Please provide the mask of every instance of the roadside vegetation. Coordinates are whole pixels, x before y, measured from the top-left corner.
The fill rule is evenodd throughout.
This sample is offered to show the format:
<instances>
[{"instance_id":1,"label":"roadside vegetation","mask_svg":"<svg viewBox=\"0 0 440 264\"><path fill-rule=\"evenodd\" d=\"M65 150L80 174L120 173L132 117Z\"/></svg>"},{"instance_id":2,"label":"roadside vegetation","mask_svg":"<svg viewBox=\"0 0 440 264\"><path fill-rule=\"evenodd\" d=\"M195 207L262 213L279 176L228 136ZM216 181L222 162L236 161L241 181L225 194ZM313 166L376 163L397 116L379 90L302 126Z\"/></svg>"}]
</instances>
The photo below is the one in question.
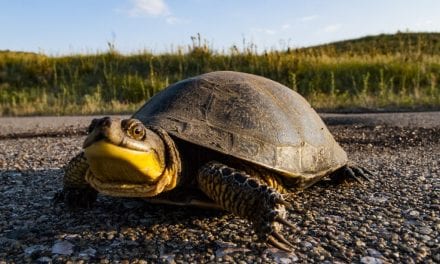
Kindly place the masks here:
<instances>
[{"instance_id":1,"label":"roadside vegetation","mask_svg":"<svg viewBox=\"0 0 440 264\"><path fill-rule=\"evenodd\" d=\"M110 42L108 52L89 55L75 55L56 57L40 54L4 51L0 51L0 116L29 115L59 115L113 113L131 113L149 98L170 84L189 77L214 70L229 70L246 72L264 76L282 83L306 97L315 108L327 111L392 109L440 109L440 33L396 33L398 34L373 36L312 47L277 51L272 49L257 54L255 44L245 44L241 47L232 46L229 50L220 52L211 49L209 44L197 36L192 38L192 44L164 54L154 54L146 51L128 55L120 54Z\"/></svg>"}]
</instances>

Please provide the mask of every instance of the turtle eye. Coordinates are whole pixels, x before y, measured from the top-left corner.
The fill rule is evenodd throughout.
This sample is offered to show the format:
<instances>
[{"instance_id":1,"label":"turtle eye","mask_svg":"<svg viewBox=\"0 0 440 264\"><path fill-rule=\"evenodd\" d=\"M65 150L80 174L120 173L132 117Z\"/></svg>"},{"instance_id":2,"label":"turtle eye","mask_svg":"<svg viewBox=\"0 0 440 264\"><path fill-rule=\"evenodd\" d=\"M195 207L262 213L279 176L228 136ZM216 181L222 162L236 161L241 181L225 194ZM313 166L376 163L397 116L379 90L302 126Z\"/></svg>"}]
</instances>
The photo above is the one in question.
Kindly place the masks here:
<instances>
[{"instance_id":1,"label":"turtle eye","mask_svg":"<svg viewBox=\"0 0 440 264\"><path fill-rule=\"evenodd\" d=\"M145 129L143 125L138 123L139 124L134 124L130 127L129 132L130 136L135 139L138 140L140 140L144 138L145 134Z\"/></svg>"}]
</instances>

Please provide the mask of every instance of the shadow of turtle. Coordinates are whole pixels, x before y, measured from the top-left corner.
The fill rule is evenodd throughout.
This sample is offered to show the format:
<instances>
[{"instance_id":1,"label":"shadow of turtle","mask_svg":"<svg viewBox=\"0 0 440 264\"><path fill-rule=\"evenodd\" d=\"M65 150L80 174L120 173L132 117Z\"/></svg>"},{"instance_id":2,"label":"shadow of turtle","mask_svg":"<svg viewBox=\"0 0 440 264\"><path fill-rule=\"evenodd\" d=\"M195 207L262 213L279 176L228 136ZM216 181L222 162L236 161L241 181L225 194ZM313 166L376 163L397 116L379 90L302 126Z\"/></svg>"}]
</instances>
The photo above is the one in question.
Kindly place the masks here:
<instances>
[{"instance_id":1,"label":"shadow of turtle","mask_svg":"<svg viewBox=\"0 0 440 264\"><path fill-rule=\"evenodd\" d=\"M91 260L103 258L112 259L116 256L127 256L127 258L145 258L150 260L173 257L177 254L194 254L194 252L215 252L219 247L224 246L222 241L228 241L228 246L234 247L238 244L250 244L241 239L246 236L253 238L253 230L247 221L218 210L201 209L192 207L151 204L142 199L134 198L122 198L100 195L92 208L86 209L69 210L64 203L54 203L53 198L56 192L62 188L62 170L58 169L33 171L0 171L0 197L4 201L11 201L0 208L6 224L2 229L0 240L6 243L17 243L30 249L25 254L33 260L43 257L52 257L53 246L61 241L66 241L73 245L73 253L62 260L74 257L82 259L87 252L95 252L86 258ZM224 227L228 227L229 232L222 232ZM34 251L33 246L38 246Z\"/></svg>"}]
</instances>

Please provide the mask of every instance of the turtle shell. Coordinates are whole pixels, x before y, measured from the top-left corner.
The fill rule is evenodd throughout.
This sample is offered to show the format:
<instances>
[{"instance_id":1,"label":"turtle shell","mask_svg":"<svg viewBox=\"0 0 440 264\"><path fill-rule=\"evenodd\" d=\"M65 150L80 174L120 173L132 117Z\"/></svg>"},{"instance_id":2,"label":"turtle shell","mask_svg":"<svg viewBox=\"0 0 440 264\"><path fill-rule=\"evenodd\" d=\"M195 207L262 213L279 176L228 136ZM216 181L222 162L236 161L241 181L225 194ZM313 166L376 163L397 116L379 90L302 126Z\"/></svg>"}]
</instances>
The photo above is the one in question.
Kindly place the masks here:
<instances>
[{"instance_id":1,"label":"turtle shell","mask_svg":"<svg viewBox=\"0 0 440 264\"><path fill-rule=\"evenodd\" d=\"M176 137L239 159L245 160L279 172L287 177L313 177L326 174L339 168L347 163L347 156L345 152L334 139L319 116L302 96L287 87L266 78L250 74L226 71L208 73L181 81L171 85L153 97L132 116L146 124L162 127L170 134Z\"/></svg>"}]
</instances>

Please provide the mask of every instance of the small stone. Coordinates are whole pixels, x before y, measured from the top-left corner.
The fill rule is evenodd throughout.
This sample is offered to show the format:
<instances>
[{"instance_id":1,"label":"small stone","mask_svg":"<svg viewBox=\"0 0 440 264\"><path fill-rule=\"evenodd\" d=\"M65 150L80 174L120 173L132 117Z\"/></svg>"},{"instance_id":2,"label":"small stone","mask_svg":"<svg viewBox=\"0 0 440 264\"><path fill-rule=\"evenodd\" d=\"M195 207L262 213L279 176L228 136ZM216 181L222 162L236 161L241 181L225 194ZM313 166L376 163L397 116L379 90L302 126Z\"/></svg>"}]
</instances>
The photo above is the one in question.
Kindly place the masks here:
<instances>
[{"instance_id":1,"label":"small stone","mask_svg":"<svg viewBox=\"0 0 440 264\"><path fill-rule=\"evenodd\" d=\"M78 234L71 234L64 236L64 239L73 241L74 240L80 237L80 235Z\"/></svg>"},{"instance_id":2,"label":"small stone","mask_svg":"<svg viewBox=\"0 0 440 264\"><path fill-rule=\"evenodd\" d=\"M160 258L167 263L172 264L176 263L175 258L175 254L163 254L165 255L161 255Z\"/></svg>"},{"instance_id":3,"label":"small stone","mask_svg":"<svg viewBox=\"0 0 440 264\"><path fill-rule=\"evenodd\" d=\"M424 257L425 257L429 254L430 250L429 248L425 246L422 246L418 248L419 254L419 256Z\"/></svg>"},{"instance_id":4,"label":"small stone","mask_svg":"<svg viewBox=\"0 0 440 264\"><path fill-rule=\"evenodd\" d=\"M21 177L22 175L22 173L18 172L13 172L9 174L9 176L14 177Z\"/></svg>"},{"instance_id":5,"label":"small stone","mask_svg":"<svg viewBox=\"0 0 440 264\"><path fill-rule=\"evenodd\" d=\"M357 247L364 247L365 245L365 243L364 242L360 240L356 240L355 244L356 244Z\"/></svg>"},{"instance_id":6,"label":"small stone","mask_svg":"<svg viewBox=\"0 0 440 264\"><path fill-rule=\"evenodd\" d=\"M410 212L409 210L408 216L410 216L412 218L417 218L421 215L420 214L417 210L411 210Z\"/></svg>"},{"instance_id":7,"label":"small stone","mask_svg":"<svg viewBox=\"0 0 440 264\"><path fill-rule=\"evenodd\" d=\"M378 203L382 203L386 202L389 198L384 196L374 196L373 195L372 200Z\"/></svg>"},{"instance_id":8,"label":"small stone","mask_svg":"<svg viewBox=\"0 0 440 264\"><path fill-rule=\"evenodd\" d=\"M369 256L370 256L374 257L379 258L383 257L381 253L378 251L374 249L370 248L368 248L367 251Z\"/></svg>"},{"instance_id":9,"label":"small stone","mask_svg":"<svg viewBox=\"0 0 440 264\"><path fill-rule=\"evenodd\" d=\"M32 245L34 246L27 247L24 251L25 255L27 256L31 256L39 254L43 251L46 250L46 247L42 245Z\"/></svg>"},{"instance_id":10,"label":"small stone","mask_svg":"<svg viewBox=\"0 0 440 264\"><path fill-rule=\"evenodd\" d=\"M73 249L74 245L67 241L57 241L52 248L52 254L66 255L70 255L73 253Z\"/></svg>"},{"instance_id":11,"label":"small stone","mask_svg":"<svg viewBox=\"0 0 440 264\"><path fill-rule=\"evenodd\" d=\"M426 227L422 227L418 228L418 232L422 234L427 235L431 234L433 230L429 227L425 226Z\"/></svg>"},{"instance_id":12,"label":"small stone","mask_svg":"<svg viewBox=\"0 0 440 264\"><path fill-rule=\"evenodd\" d=\"M52 263L52 259L50 257L44 256L45 257L41 257L36 260L36 263L39 264L50 264Z\"/></svg>"},{"instance_id":13,"label":"small stone","mask_svg":"<svg viewBox=\"0 0 440 264\"><path fill-rule=\"evenodd\" d=\"M50 219L49 218L47 215L43 215L39 217L36 221L38 223L42 223Z\"/></svg>"},{"instance_id":14,"label":"small stone","mask_svg":"<svg viewBox=\"0 0 440 264\"><path fill-rule=\"evenodd\" d=\"M432 241L432 239L429 235L422 235L421 238L422 241L426 243L429 243L427 242Z\"/></svg>"},{"instance_id":15,"label":"small stone","mask_svg":"<svg viewBox=\"0 0 440 264\"><path fill-rule=\"evenodd\" d=\"M234 262L234 260L231 256L227 255L223 256L223 261L226 262L232 262L230 263Z\"/></svg>"},{"instance_id":16,"label":"small stone","mask_svg":"<svg viewBox=\"0 0 440 264\"><path fill-rule=\"evenodd\" d=\"M299 244L303 247L309 249L313 248L313 246L310 242L306 241L303 241Z\"/></svg>"},{"instance_id":17,"label":"small stone","mask_svg":"<svg viewBox=\"0 0 440 264\"><path fill-rule=\"evenodd\" d=\"M97 251L94 249L89 247L89 248L80 252L79 255L81 257L95 257Z\"/></svg>"},{"instance_id":18,"label":"small stone","mask_svg":"<svg viewBox=\"0 0 440 264\"><path fill-rule=\"evenodd\" d=\"M381 259L369 256L364 256L366 257L362 257L360 261L363 264L381 264L384 262Z\"/></svg>"},{"instance_id":19,"label":"small stone","mask_svg":"<svg viewBox=\"0 0 440 264\"><path fill-rule=\"evenodd\" d=\"M230 242L225 242L220 240L216 240L215 242L218 247L226 248L233 247L237 247L237 244Z\"/></svg>"},{"instance_id":20,"label":"small stone","mask_svg":"<svg viewBox=\"0 0 440 264\"><path fill-rule=\"evenodd\" d=\"M287 264L292 263L298 261L298 257L295 254L286 252L285 251L274 248L269 248L264 251L265 255L273 257L276 263L280 263Z\"/></svg>"},{"instance_id":21,"label":"small stone","mask_svg":"<svg viewBox=\"0 0 440 264\"><path fill-rule=\"evenodd\" d=\"M232 253L238 252L243 253L251 251L249 250L251 249L243 248L237 248L231 247L229 248L220 248L215 251L215 257L218 258L222 258L227 255L230 254L234 254Z\"/></svg>"}]
</instances>

